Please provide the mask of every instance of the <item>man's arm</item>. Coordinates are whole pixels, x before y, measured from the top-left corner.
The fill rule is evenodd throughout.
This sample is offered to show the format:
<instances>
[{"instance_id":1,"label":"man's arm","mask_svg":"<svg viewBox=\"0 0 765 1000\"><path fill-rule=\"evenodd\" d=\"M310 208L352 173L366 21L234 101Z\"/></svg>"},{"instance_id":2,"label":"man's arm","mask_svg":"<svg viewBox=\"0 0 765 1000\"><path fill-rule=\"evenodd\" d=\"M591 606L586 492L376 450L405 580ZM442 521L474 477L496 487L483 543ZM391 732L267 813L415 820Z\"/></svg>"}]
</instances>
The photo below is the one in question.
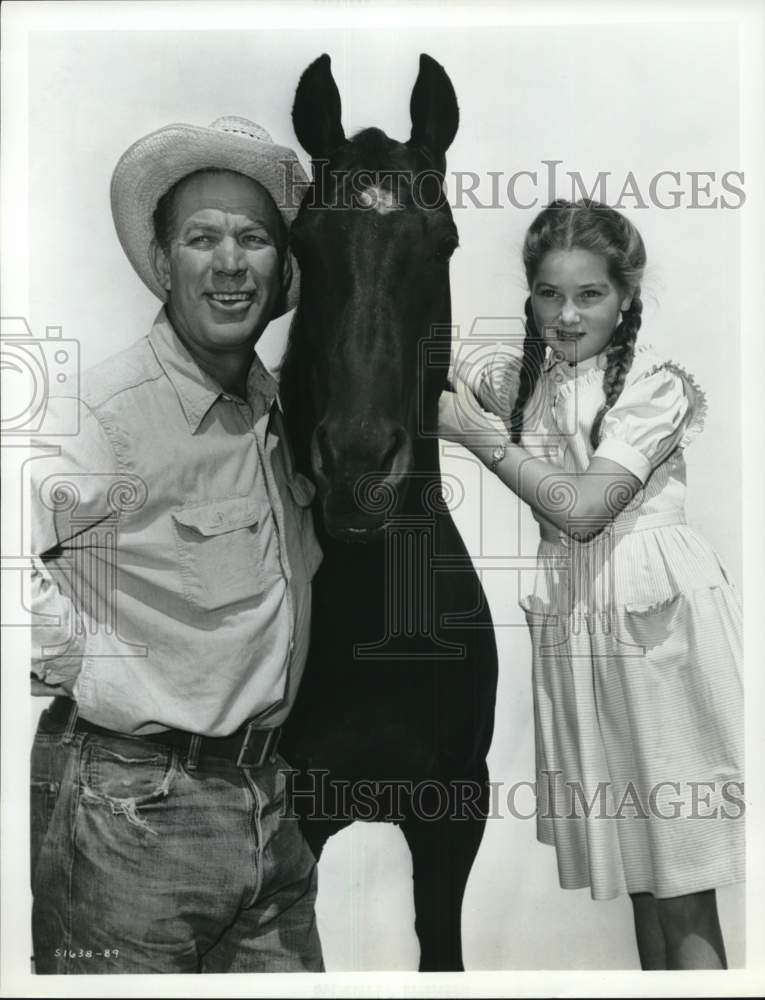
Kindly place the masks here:
<instances>
[{"instance_id":1,"label":"man's arm","mask_svg":"<svg viewBox=\"0 0 765 1000\"><path fill-rule=\"evenodd\" d=\"M54 436L34 442L58 453L36 459L32 464L30 501L32 562L31 609L33 615L31 668L34 694L71 694L82 664L85 647L86 628L83 608L78 606L71 576L67 569L66 551L75 536L104 518L104 478L117 472L117 463L110 443L96 416L81 403L79 434ZM50 399L49 418L55 428L56 399Z\"/></svg>"}]
</instances>

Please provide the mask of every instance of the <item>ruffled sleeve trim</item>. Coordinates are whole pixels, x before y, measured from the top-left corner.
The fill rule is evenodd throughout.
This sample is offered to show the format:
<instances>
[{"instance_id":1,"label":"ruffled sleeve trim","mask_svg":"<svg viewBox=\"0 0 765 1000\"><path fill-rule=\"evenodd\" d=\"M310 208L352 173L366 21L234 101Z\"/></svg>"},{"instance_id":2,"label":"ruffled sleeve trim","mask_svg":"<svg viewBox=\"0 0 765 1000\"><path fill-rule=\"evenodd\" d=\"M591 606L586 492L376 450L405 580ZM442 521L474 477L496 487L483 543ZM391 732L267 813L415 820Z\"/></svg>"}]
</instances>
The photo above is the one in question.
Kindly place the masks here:
<instances>
[{"instance_id":1,"label":"ruffled sleeve trim","mask_svg":"<svg viewBox=\"0 0 765 1000\"><path fill-rule=\"evenodd\" d=\"M635 382L663 370L668 370L682 379L688 398L688 405L689 418L677 447L685 449L703 430L708 410L707 396L693 375L682 366L674 361L660 358L650 343L636 345L633 367L628 377L628 382ZM602 384L604 370L602 364L597 364L574 375L556 388L556 397L562 401L575 392L580 391L583 385ZM546 374L553 372L556 366L547 363L545 367Z\"/></svg>"},{"instance_id":2,"label":"ruffled sleeve trim","mask_svg":"<svg viewBox=\"0 0 765 1000\"><path fill-rule=\"evenodd\" d=\"M562 401L575 392L580 391L583 385L597 384L601 386L607 362L603 353L590 365L585 362L579 365L573 373L568 375L565 381L556 387L556 397ZM638 344L635 349L635 359L633 363L633 369L643 355L649 355L653 353L653 347L649 344ZM567 375L565 367L554 364L549 356L543 369L548 378L557 370L561 370Z\"/></svg>"},{"instance_id":3,"label":"ruffled sleeve trim","mask_svg":"<svg viewBox=\"0 0 765 1000\"><path fill-rule=\"evenodd\" d=\"M575 392L580 391L583 385L594 384L601 385L604 373L602 369L596 366L588 369L569 378L556 387L556 396L561 401L566 399ZM550 373L555 371L555 368L552 368L546 373L548 378L552 377Z\"/></svg>"},{"instance_id":4,"label":"ruffled sleeve trim","mask_svg":"<svg viewBox=\"0 0 765 1000\"><path fill-rule=\"evenodd\" d=\"M693 375L682 366L671 360L663 360L657 362L650 367L640 372L639 379L645 378L663 370L668 370L682 379L689 404L689 417L686 425L677 447L683 450L703 431L708 410L708 403L706 394L700 386Z\"/></svg>"}]
</instances>

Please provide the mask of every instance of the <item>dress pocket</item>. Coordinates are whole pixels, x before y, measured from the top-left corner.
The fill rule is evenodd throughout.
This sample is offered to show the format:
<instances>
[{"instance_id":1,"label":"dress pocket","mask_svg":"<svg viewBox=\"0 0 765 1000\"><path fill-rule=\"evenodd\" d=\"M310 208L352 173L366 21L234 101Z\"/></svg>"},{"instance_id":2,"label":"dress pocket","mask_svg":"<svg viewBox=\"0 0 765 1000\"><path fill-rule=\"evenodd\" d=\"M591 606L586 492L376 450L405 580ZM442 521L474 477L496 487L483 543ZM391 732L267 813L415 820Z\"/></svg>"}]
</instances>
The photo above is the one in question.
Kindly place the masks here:
<instances>
[{"instance_id":1,"label":"dress pocket","mask_svg":"<svg viewBox=\"0 0 765 1000\"><path fill-rule=\"evenodd\" d=\"M217 610L232 604L257 597L264 589L263 557L260 530L265 519L272 516L268 502L245 497L234 497L178 508L172 511L184 593L188 601L196 608L207 611Z\"/></svg>"},{"instance_id":2,"label":"dress pocket","mask_svg":"<svg viewBox=\"0 0 765 1000\"><path fill-rule=\"evenodd\" d=\"M682 630L683 612L685 601L683 593L673 593L669 597L649 605L641 604L626 604L623 609L622 624L629 642L650 651L661 647L668 656L682 651L683 642L686 638Z\"/></svg>"}]
</instances>

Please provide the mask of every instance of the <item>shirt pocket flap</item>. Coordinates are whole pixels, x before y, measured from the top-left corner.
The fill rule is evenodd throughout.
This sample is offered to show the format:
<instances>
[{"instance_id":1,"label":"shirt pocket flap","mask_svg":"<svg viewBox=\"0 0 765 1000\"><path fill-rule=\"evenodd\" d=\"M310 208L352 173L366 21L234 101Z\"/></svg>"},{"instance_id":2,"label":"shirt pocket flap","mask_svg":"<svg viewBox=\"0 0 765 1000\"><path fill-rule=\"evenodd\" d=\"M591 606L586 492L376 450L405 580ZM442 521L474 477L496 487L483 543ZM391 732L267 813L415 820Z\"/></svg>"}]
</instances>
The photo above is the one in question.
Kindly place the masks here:
<instances>
[{"instance_id":1,"label":"shirt pocket flap","mask_svg":"<svg viewBox=\"0 0 765 1000\"><path fill-rule=\"evenodd\" d=\"M293 478L288 481L290 491L296 504L301 507L308 507L313 501L316 495L316 487L313 482L301 473L296 473Z\"/></svg>"},{"instance_id":2,"label":"shirt pocket flap","mask_svg":"<svg viewBox=\"0 0 765 1000\"><path fill-rule=\"evenodd\" d=\"M204 536L215 536L247 527L256 528L262 514L262 509L268 505L264 502L242 497L234 497L177 509L172 512L172 517L177 523L194 530Z\"/></svg>"}]
</instances>

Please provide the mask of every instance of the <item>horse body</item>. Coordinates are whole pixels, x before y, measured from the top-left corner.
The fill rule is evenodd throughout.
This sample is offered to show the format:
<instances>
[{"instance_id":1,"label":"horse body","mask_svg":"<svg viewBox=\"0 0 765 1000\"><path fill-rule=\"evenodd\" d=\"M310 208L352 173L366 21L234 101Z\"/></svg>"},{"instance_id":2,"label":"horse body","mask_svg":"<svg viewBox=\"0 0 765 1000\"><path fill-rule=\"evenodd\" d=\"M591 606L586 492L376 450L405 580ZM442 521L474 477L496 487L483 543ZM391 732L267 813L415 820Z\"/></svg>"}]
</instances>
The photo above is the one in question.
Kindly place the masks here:
<instances>
[{"instance_id":1,"label":"horse body","mask_svg":"<svg viewBox=\"0 0 765 1000\"><path fill-rule=\"evenodd\" d=\"M298 773L295 799L309 843L318 856L328 836L357 819L387 820L400 824L412 852L416 921L423 969L462 969L460 918L464 888L483 833L488 804L486 758L492 734L497 667L493 628L482 588L444 500L437 439L438 397L446 385L450 343L449 258L457 243L456 230L443 193L444 154L457 128L457 100L443 68L424 55L412 97L412 138L405 145L372 128L346 140L340 120L340 99L325 55L302 75L293 111L296 134L314 160L314 178L293 228L292 246L301 268L301 295L282 372L282 399L298 467L320 486L314 517L325 558L314 580L311 645L304 678L284 735L284 755Z\"/></svg>"}]
</instances>

